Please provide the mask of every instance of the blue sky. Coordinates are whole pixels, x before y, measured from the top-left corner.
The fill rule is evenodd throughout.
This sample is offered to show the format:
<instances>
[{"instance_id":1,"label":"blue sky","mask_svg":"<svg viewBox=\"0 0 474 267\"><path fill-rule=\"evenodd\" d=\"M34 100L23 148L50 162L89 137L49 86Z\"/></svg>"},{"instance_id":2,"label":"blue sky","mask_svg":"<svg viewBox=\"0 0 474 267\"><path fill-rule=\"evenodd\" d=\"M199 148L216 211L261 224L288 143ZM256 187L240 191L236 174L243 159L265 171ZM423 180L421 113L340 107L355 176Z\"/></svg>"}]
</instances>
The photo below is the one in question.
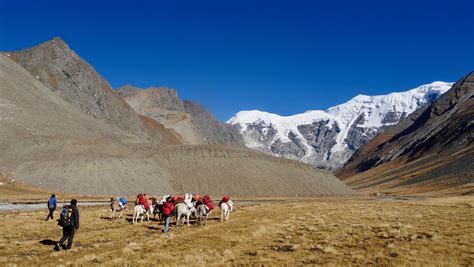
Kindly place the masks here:
<instances>
[{"instance_id":1,"label":"blue sky","mask_svg":"<svg viewBox=\"0 0 474 267\"><path fill-rule=\"evenodd\" d=\"M115 87L129 83L142 87L165 85L177 89L180 97L197 101L205 106L221 120L225 120L240 110L257 109L285 115L298 113L313 109L323 109L344 102L358 94L383 94L394 91L402 91L437 80L454 81L474 69L474 1L451 0L447 1L316 1L255 1L166 1L38 0L34 1L0 0L0 50L16 50L32 46L56 36L61 37Z\"/></svg>"}]
</instances>

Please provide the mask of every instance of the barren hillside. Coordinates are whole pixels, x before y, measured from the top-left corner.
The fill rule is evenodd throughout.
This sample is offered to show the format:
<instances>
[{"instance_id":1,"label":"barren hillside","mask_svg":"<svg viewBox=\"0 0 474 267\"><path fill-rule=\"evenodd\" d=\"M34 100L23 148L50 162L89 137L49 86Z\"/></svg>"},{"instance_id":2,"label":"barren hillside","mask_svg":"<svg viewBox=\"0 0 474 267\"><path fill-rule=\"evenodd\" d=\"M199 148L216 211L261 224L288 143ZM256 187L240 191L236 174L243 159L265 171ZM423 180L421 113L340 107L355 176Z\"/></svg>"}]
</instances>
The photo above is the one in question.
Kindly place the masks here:
<instances>
[{"instance_id":1,"label":"barren hillside","mask_svg":"<svg viewBox=\"0 0 474 267\"><path fill-rule=\"evenodd\" d=\"M50 190L94 194L132 194L143 192L158 194L188 191L216 194L221 194L231 192L236 195L270 196L281 195L342 195L351 194L351 190L330 173L319 171L308 165L288 160L282 160L243 148L220 146L158 146L156 142L150 142L142 136L133 134L128 131L119 129L85 114L77 107L66 101L53 92L19 65L5 56L0 55L0 151L0 165L2 173L19 181Z\"/></svg>"},{"instance_id":2,"label":"barren hillside","mask_svg":"<svg viewBox=\"0 0 474 267\"><path fill-rule=\"evenodd\" d=\"M219 121L208 111L202 106L195 102L189 101L182 101L175 90L165 87L156 88L152 87L145 89L138 88L131 85L125 85L118 89L118 95L122 97L138 114L152 118L169 129L172 129L182 137L184 143L192 145L207 144L230 144L243 145L243 138L236 126L226 124Z\"/></svg>"}]
</instances>

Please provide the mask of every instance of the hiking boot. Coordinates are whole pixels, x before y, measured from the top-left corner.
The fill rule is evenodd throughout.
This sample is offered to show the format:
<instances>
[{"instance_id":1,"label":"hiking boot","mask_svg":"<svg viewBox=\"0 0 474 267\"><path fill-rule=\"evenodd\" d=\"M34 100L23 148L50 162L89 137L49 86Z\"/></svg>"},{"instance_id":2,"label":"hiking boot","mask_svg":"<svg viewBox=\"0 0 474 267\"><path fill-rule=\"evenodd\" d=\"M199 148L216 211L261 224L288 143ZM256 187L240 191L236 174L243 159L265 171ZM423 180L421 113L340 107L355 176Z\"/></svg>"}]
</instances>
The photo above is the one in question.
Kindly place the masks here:
<instances>
[{"instance_id":1,"label":"hiking boot","mask_svg":"<svg viewBox=\"0 0 474 267\"><path fill-rule=\"evenodd\" d=\"M55 251L60 251L60 249L59 245L56 244L54 248Z\"/></svg>"},{"instance_id":2,"label":"hiking boot","mask_svg":"<svg viewBox=\"0 0 474 267\"><path fill-rule=\"evenodd\" d=\"M61 247L63 250L67 250L69 248L65 247L67 246L63 244L62 246L61 244Z\"/></svg>"}]
</instances>

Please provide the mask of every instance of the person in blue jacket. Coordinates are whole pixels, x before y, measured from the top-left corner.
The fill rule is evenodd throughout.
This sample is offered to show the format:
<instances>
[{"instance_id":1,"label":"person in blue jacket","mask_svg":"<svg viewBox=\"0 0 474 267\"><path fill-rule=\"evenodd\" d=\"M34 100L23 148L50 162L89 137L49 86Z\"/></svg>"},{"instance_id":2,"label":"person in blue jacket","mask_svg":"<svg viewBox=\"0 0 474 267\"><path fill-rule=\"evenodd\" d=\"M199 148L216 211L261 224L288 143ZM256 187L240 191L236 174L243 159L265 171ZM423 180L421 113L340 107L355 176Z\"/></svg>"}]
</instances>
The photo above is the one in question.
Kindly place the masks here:
<instances>
[{"instance_id":1,"label":"person in blue jacket","mask_svg":"<svg viewBox=\"0 0 474 267\"><path fill-rule=\"evenodd\" d=\"M49 210L49 213L46 219L47 222L50 218L53 220L53 214L57 206L57 202L55 194L52 194L48 201L47 205Z\"/></svg>"}]
</instances>

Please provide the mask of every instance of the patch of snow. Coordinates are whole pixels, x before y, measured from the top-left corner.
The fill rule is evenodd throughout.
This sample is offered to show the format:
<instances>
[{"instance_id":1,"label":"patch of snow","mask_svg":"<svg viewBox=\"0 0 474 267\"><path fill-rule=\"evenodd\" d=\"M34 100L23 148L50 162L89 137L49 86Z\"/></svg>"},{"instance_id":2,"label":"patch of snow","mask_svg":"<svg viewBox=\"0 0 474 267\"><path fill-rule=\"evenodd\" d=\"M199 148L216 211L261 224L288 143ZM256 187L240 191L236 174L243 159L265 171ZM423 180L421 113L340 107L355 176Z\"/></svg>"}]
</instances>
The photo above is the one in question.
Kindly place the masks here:
<instances>
[{"instance_id":1,"label":"patch of snow","mask_svg":"<svg viewBox=\"0 0 474 267\"><path fill-rule=\"evenodd\" d=\"M251 148L256 148L265 147L261 140L256 140L248 135L244 134L248 129L250 125L260 125L264 126L261 134L267 136L269 128L273 128L277 131L272 144L278 140L284 143L293 141L288 138L289 133L293 132L301 142L307 149L307 154L303 156L301 160L309 158L312 154L311 146L298 130L298 126L302 125L306 125L325 120L329 121L328 127L336 123L340 130L336 137L336 143L329 153L330 157L337 156L336 153L343 153L349 149L346 140L349 134L350 128L362 114L365 120L357 127L369 128L375 131L383 126L388 126L397 123L402 116L407 116L423 105L434 100L451 88L452 83L437 81L432 83L423 85L405 92L396 92L385 95L367 96L369 95L358 95L345 103L323 110L310 110L303 113L289 116L282 116L258 110L240 111L227 121L227 123L240 126L247 146ZM397 121L388 122L383 120L390 113L395 113Z\"/></svg>"}]
</instances>

